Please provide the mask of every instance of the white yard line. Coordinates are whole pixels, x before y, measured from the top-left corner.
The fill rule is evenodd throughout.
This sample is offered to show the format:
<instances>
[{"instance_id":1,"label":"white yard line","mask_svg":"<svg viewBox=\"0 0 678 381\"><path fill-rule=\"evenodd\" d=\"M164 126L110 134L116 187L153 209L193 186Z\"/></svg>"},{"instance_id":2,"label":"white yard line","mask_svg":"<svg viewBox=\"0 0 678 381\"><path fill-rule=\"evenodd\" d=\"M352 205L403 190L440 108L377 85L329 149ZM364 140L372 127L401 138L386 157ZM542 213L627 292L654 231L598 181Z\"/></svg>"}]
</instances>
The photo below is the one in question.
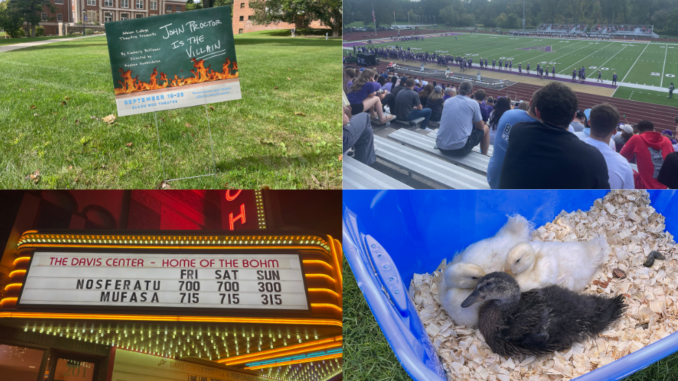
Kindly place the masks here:
<instances>
[{"instance_id":1,"label":"white yard line","mask_svg":"<svg viewBox=\"0 0 678 381\"><path fill-rule=\"evenodd\" d=\"M638 55L638 57L623 79L622 80L621 82L623 82L626 77L630 73L637 62L647 48L651 44L647 44L646 46L641 53L641 54Z\"/></svg>"},{"instance_id":2,"label":"white yard line","mask_svg":"<svg viewBox=\"0 0 678 381\"><path fill-rule=\"evenodd\" d=\"M665 69L666 62L668 50L668 45L666 45L666 47L665 58L663 67L661 80L660 85L660 87L663 87L663 81Z\"/></svg>"},{"instance_id":3,"label":"white yard line","mask_svg":"<svg viewBox=\"0 0 678 381\"><path fill-rule=\"evenodd\" d=\"M618 54L628 47L629 46L625 46L614 55L611 57L609 59L599 66L599 68L604 67L604 65L608 62Z\"/></svg>"},{"instance_id":4,"label":"white yard line","mask_svg":"<svg viewBox=\"0 0 678 381\"><path fill-rule=\"evenodd\" d=\"M594 52L580 60L566 67L566 69L569 69L571 67L577 67L576 65L580 62L602 50L613 44L611 43ZM559 73L564 71L560 69Z\"/></svg>"}]
</instances>

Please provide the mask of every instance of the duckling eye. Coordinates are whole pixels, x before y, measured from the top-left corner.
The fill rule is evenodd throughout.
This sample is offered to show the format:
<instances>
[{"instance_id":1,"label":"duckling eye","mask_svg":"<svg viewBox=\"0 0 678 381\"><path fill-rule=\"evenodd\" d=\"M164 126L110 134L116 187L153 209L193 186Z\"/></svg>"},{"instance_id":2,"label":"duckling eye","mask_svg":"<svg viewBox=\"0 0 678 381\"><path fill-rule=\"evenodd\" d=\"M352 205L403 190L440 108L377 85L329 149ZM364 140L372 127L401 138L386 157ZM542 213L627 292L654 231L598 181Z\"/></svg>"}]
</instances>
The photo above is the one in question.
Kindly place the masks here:
<instances>
[{"instance_id":1,"label":"duckling eye","mask_svg":"<svg viewBox=\"0 0 678 381\"><path fill-rule=\"evenodd\" d=\"M470 278L473 279L475 280L478 279L478 278L474 276Z\"/></svg>"},{"instance_id":2,"label":"duckling eye","mask_svg":"<svg viewBox=\"0 0 678 381\"><path fill-rule=\"evenodd\" d=\"M516 262L516 263L520 262L520 260L519 258Z\"/></svg>"}]
</instances>

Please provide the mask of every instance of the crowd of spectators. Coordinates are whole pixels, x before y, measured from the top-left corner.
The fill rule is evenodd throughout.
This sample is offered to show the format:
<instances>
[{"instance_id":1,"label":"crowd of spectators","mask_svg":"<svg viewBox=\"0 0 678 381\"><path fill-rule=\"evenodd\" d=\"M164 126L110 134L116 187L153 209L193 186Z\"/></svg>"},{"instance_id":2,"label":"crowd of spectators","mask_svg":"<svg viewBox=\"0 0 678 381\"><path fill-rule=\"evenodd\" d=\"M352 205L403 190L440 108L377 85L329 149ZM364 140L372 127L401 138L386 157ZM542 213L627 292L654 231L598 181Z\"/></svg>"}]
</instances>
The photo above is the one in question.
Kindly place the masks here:
<instances>
[{"instance_id":1,"label":"crowd of spectators","mask_svg":"<svg viewBox=\"0 0 678 381\"><path fill-rule=\"evenodd\" d=\"M678 188L678 143L672 131L656 132L651 121L641 121L634 125L620 123L620 113L613 105L602 103L585 112L580 111L576 94L567 86L559 82L552 82L536 91L529 102L513 103L509 97L490 98L483 89L474 90L472 82L461 82L458 89L451 85L439 84L414 77L381 74L366 68L360 73L350 68L345 70L344 85L344 152L353 147L355 158L370 165L376 158L372 134L371 119L381 118L384 108L401 120L424 119L420 127L428 131L429 122L440 122L435 145L444 154L458 156L468 155L474 147L479 146L481 154L487 154L491 143L495 147L487 169L487 178L491 188L512 189L655 189ZM633 169L630 163L636 163L637 170ZM391 116L384 113L386 120Z\"/></svg>"},{"instance_id":2,"label":"crowd of spectators","mask_svg":"<svg viewBox=\"0 0 678 381\"><path fill-rule=\"evenodd\" d=\"M547 31L545 30L558 31L568 31L574 29L580 31L582 31L586 29L586 24L543 24L538 27L538 30Z\"/></svg>"},{"instance_id":3,"label":"crowd of spectators","mask_svg":"<svg viewBox=\"0 0 678 381\"><path fill-rule=\"evenodd\" d=\"M644 34L651 34L653 31L653 26L645 25L604 25L598 24L591 27L591 33L599 33L605 31L608 33L615 33L619 34L626 33L632 33L637 30Z\"/></svg>"}]
</instances>

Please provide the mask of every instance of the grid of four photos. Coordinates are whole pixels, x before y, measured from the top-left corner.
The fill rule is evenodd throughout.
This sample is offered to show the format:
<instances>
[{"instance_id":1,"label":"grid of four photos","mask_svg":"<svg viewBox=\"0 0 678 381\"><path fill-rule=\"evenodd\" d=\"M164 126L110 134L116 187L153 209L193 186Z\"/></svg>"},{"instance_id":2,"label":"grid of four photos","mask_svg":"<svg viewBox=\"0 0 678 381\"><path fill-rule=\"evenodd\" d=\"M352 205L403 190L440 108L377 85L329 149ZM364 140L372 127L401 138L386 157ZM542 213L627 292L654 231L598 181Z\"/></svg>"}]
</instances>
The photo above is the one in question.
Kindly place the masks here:
<instances>
[{"instance_id":1,"label":"grid of four photos","mask_svg":"<svg viewBox=\"0 0 678 381\"><path fill-rule=\"evenodd\" d=\"M0 126L3 130L0 185L0 381L250 381L427 380L678 380L678 245L678 206L675 191L678 187L678 115L673 82L678 69L678 1L644 2L629 0L562 2L527 0L475 1L201 0L0 0Z\"/></svg>"}]
</instances>

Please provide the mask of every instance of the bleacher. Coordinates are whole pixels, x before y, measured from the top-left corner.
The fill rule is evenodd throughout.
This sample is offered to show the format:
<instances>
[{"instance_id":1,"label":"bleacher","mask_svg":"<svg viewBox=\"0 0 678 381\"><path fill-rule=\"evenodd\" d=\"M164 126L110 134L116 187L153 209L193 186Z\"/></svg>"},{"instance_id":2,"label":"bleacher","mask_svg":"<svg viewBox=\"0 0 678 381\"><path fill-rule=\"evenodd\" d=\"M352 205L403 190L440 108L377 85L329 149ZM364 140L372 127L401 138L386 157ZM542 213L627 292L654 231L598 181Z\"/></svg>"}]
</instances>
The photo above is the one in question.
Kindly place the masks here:
<instances>
[{"instance_id":1,"label":"bleacher","mask_svg":"<svg viewBox=\"0 0 678 381\"><path fill-rule=\"evenodd\" d=\"M545 33L550 34L564 34L583 33L587 28L587 24L543 24L538 27L537 32Z\"/></svg>"},{"instance_id":2,"label":"bleacher","mask_svg":"<svg viewBox=\"0 0 678 381\"><path fill-rule=\"evenodd\" d=\"M653 32L653 26L649 25L626 25L622 24L616 25L604 25L596 24L591 27L588 33L593 35L604 34L602 35L625 36L637 36L658 38L659 36Z\"/></svg>"},{"instance_id":3,"label":"bleacher","mask_svg":"<svg viewBox=\"0 0 678 381\"><path fill-rule=\"evenodd\" d=\"M414 181L421 180L437 188L448 189L490 189L486 178L487 168L490 157L481 154L477 146L469 155L460 157L445 155L436 148L436 130L427 135L405 128L401 128L385 137L374 135L374 141L377 148L376 153L378 162L405 174ZM349 158L344 163L344 189L408 189L409 186L373 168ZM489 154L493 153L490 148Z\"/></svg>"}]
</instances>

